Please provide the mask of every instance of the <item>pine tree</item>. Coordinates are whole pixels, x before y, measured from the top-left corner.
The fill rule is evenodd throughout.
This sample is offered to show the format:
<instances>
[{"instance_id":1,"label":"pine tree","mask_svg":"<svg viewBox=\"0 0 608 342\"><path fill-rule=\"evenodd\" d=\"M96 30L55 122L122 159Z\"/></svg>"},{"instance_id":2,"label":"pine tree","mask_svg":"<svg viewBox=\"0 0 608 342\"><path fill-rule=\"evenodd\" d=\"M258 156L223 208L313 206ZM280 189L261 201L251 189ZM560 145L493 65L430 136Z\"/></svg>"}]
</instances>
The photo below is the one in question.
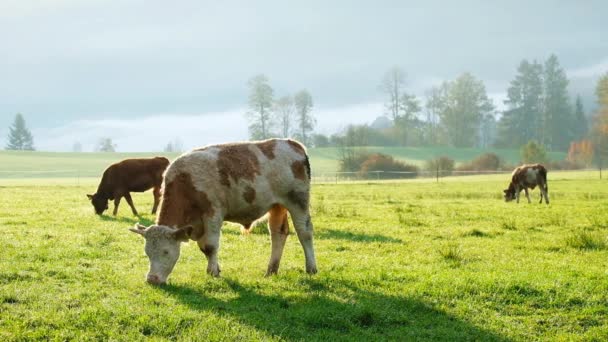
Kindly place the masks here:
<instances>
[{"instance_id":1,"label":"pine tree","mask_svg":"<svg viewBox=\"0 0 608 342\"><path fill-rule=\"evenodd\" d=\"M588 123L586 118L582 101L581 96L577 95L575 103L574 120L572 127L573 129L573 133L574 139L581 139L586 136L588 129Z\"/></svg>"},{"instance_id":2,"label":"pine tree","mask_svg":"<svg viewBox=\"0 0 608 342\"><path fill-rule=\"evenodd\" d=\"M501 144L506 147L520 146L531 140L536 139L543 141L544 132L543 113L542 107L543 92L542 65L535 61L531 63L524 59L518 67L515 79L511 81L510 86L507 91L507 99L505 102L508 108L503 114L499 126L499 132Z\"/></svg>"},{"instance_id":3,"label":"pine tree","mask_svg":"<svg viewBox=\"0 0 608 342\"><path fill-rule=\"evenodd\" d=\"M569 81L564 70L560 65L557 56L551 55L544 64L544 86L545 90L544 109L544 127L545 135L541 143L551 149L564 151L568 149L570 143L573 139L573 133L572 124L574 120L573 112L570 103L567 89Z\"/></svg>"},{"instance_id":4,"label":"pine tree","mask_svg":"<svg viewBox=\"0 0 608 342\"><path fill-rule=\"evenodd\" d=\"M8 143L6 147L7 150L27 150L31 151L35 150L33 142L33 137L30 131L26 126L25 120L22 114L18 113L15 117L13 125L9 128Z\"/></svg>"}]
</instances>

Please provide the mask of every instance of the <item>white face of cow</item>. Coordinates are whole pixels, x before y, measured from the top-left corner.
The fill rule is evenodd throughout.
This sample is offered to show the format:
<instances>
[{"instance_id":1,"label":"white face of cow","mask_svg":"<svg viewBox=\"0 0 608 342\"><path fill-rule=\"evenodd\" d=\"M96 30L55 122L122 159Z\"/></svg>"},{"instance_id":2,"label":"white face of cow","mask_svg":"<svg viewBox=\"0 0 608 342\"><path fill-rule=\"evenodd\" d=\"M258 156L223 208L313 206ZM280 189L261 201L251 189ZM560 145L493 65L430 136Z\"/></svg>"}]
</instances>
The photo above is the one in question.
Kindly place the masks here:
<instances>
[{"instance_id":1,"label":"white face of cow","mask_svg":"<svg viewBox=\"0 0 608 342\"><path fill-rule=\"evenodd\" d=\"M187 241L192 228L189 227L177 229L164 226L159 226L153 225L147 228L145 226L137 225L129 230L133 232L142 235L145 239L145 250L150 262L150 267L147 276L147 281L152 284L156 285L165 284L169 275L172 271L180 256L180 248L181 242Z\"/></svg>"}]
</instances>

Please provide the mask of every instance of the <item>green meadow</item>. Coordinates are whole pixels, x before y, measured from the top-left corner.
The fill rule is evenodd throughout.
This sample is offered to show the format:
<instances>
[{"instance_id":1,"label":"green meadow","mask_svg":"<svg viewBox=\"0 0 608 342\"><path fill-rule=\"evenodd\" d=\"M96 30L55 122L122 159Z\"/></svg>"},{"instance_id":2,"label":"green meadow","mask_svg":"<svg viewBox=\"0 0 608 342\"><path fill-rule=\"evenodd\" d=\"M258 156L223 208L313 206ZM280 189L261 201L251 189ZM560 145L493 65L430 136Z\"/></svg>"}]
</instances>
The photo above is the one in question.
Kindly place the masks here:
<instances>
[{"instance_id":1,"label":"green meadow","mask_svg":"<svg viewBox=\"0 0 608 342\"><path fill-rule=\"evenodd\" d=\"M500 197L508 177L501 175L441 178L440 182L426 180L368 183L314 184L312 208L319 273L311 277L304 272L304 255L292 228L278 276L263 277L270 254L269 234L260 226L250 235L241 235L238 226L225 224L220 251L222 278L214 279L205 274L206 260L193 241L182 245L182 255L166 286L156 288L144 282L148 264L141 238L127 230L137 222L149 224L155 219L150 213L134 218L124 202L117 217L95 215L84 194L95 190L97 178L54 178L0 179L0 338L5 341L40 340L266 340L270 341L469 340L523 341L536 340L608 340L608 183L589 172L549 173L550 205L538 205L538 191L533 192L534 203L504 203ZM152 194L134 194L135 205L142 214L152 207ZM91 164L104 164L94 157Z\"/></svg>"}]
</instances>

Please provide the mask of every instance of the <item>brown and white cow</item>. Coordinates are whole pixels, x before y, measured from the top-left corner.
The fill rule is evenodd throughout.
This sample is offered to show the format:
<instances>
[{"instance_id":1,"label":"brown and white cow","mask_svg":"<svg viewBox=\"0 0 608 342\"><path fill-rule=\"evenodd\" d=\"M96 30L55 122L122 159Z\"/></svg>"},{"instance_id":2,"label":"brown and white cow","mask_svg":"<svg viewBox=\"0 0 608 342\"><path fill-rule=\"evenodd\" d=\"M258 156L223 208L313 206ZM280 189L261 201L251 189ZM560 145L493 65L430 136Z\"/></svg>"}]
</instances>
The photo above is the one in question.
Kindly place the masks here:
<instances>
[{"instance_id":1,"label":"brown and white cow","mask_svg":"<svg viewBox=\"0 0 608 342\"><path fill-rule=\"evenodd\" d=\"M524 190L529 203L531 203L528 188L533 189L538 185L541 193L539 204L543 202L543 196L546 204L549 204L548 188L547 181L547 171L543 165L537 164L531 164L529 165L523 165L516 168L512 173L512 179L507 189L503 190L505 201L509 202L516 198L518 204L521 190Z\"/></svg>"},{"instance_id":2,"label":"brown and white cow","mask_svg":"<svg viewBox=\"0 0 608 342\"><path fill-rule=\"evenodd\" d=\"M104 211L108 209L108 200L114 200L114 208L113 215L117 215L118 206L122 197L125 198L132 210L134 216L139 216L130 196L130 192L143 192L153 188L154 203L152 213L155 214L160 201L160 191L164 172L169 164L169 159L162 157L155 157L153 158L127 159L109 166L104 172L96 193L92 195L88 194L87 196L93 205L97 214L101 215Z\"/></svg>"},{"instance_id":3,"label":"brown and white cow","mask_svg":"<svg viewBox=\"0 0 608 342\"><path fill-rule=\"evenodd\" d=\"M165 174L162 203L155 225L148 227L138 225L130 230L145 237L145 250L151 264L146 280L153 284L164 284L179 258L181 241L195 240L208 261L207 273L213 276L220 276L218 258L220 231L223 221L235 222L249 228L253 222L268 213L272 249L266 275L277 273L289 229L288 218L289 212L305 255L307 273L312 274L317 272L313 243L313 228L309 209L310 187L310 165L304 146L292 140L272 139L263 141L213 145L191 151L181 156L170 165Z\"/></svg>"}]
</instances>

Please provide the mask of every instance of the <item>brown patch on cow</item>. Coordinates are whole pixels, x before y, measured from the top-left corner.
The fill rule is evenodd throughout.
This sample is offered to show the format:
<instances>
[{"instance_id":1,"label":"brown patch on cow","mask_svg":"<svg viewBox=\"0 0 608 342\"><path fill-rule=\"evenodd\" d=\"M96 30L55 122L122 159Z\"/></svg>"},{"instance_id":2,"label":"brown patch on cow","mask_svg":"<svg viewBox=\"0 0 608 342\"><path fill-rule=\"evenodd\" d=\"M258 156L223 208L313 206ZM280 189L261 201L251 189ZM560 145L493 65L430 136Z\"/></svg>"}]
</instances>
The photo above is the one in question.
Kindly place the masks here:
<instances>
[{"instance_id":1,"label":"brown patch on cow","mask_svg":"<svg viewBox=\"0 0 608 342\"><path fill-rule=\"evenodd\" d=\"M288 139L287 142L294 151L299 154L303 156L307 155L305 149L302 144L293 140Z\"/></svg>"},{"instance_id":2,"label":"brown patch on cow","mask_svg":"<svg viewBox=\"0 0 608 342\"><path fill-rule=\"evenodd\" d=\"M291 169L294 176L296 178L304 181L307 180L307 175L305 165L303 161L294 161L291 165Z\"/></svg>"},{"instance_id":3,"label":"brown patch on cow","mask_svg":"<svg viewBox=\"0 0 608 342\"><path fill-rule=\"evenodd\" d=\"M250 205L254 201L256 197L256 193L255 189L249 186L248 185L243 194L243 196L246 202L248 202Z\"/></svg>"},{"instance_id":4,"label":"brown patch on cow","mask_svg":"<svg viewBox=\"0 0 608 342\"><path fill-rule=\"evenodd\" d=\"M273 139L274 140L268 140L255 144L268 159L274 159L275 157L274 149L275 149L277 142L277 141Z\"/></svg>"},{"instance_id":5,"label":"brown patch on cow","mask_svg":"<svg viewBox=\"0 0 608 342\"><path fill-rule=\"evenodd\" d=\"M289 200L293 203L299 206L302 210L306 211L308 209L309 199L309 194L306 192L292 190L287 193L287 195Z\"/></svg>"},{"instance_id":6,"label":"brown patch on cow","mask_svg":"<svg viewBox=\"0 0 608 342\"><path fill-rule=\"evenodd\" d=\"M223 145L220 150L217 163L220 177L220 183L225 186L230 187L230 179L235 183L242 179L253 181L257 175L261 175L259 161L256 155L249 149L249 145L239 144L235 144L233 145Z\"/></svg>"},{"instance_id":7,"label":"brown patch on cow","mask_svg":"<svg viewBox=\"0 0 608 342\"><path fill-rule=\"evenodd\" d=\"M180 173L170 182L165 184L160 213L157 218L157 224L172 227L180 227L189 225L193 225L195 228L190 237L195 240L204 234L204 227L200 224L204 217L212 217L215 212L210 200L205 192L197 191L192 183L191 175L187 173Z\"/></svg>"}]
</instances>

